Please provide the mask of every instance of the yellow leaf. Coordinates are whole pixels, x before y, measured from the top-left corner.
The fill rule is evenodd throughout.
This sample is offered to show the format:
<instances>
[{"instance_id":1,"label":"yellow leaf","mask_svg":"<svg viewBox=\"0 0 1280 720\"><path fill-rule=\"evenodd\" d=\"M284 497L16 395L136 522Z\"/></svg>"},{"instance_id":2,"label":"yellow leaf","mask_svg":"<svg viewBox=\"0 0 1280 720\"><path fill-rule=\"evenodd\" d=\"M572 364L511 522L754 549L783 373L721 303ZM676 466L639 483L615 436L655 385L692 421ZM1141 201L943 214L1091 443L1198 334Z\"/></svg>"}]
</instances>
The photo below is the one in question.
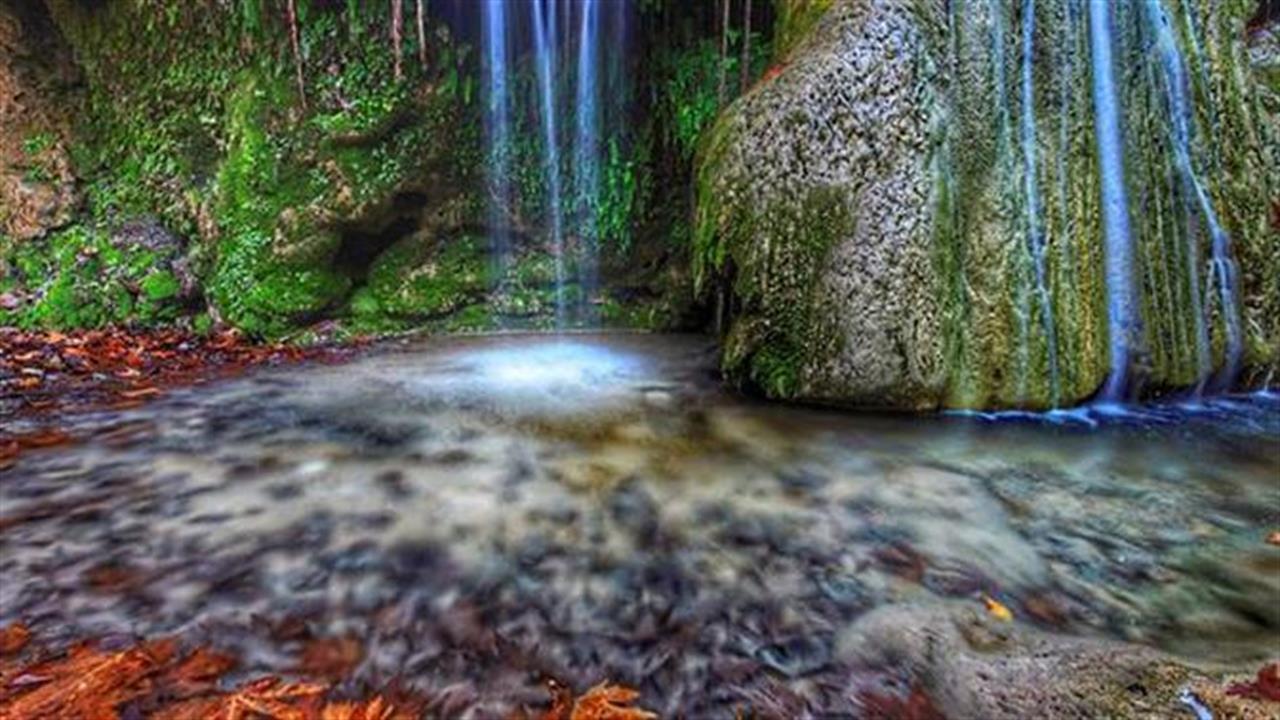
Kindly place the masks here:
<instances>
[{"instance_id":1,"label":"yellow leaf","mask_svg":"<svg viewBox=\"0 0 1280 720\"><path fill-rule=\"evenodd\" d=\"M989 613L1000 621L1008 622L1013 620L1013 613L1008 607L987 595L983 595L983 599L984 605Z\"/></svg>"}]
</instances>

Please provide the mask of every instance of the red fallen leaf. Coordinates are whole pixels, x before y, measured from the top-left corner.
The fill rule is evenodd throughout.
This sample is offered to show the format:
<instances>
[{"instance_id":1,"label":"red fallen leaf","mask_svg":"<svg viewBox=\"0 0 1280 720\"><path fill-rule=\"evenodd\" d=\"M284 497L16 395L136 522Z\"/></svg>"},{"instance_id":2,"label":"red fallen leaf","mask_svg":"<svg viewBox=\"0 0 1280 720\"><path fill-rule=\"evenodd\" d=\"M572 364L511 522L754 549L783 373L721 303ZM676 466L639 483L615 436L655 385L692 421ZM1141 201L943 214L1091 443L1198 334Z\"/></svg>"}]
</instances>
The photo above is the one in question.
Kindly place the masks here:
<instances>
[{"instance_id":1,"label":"red fallen leaf","mask_svg":"<svg viewBox=\"0 0 1280 720\"><path fill-rule=\"evenodd\" d=\"M108 594L116 594L126 592L139 586L145 581L145 576L137 569L120 563L109 562L98 565L86 571L83 578L91 588L98 592Z\"/></svg>"},{"instance_id":2,"label":"red fallen leaf","mask_svg":"<svg viewBox=\"0 0 1280 720\"><path fill-rule=\"evenodd\" d=\"M31 635L30 631L20 623L15 623L0 630L0 656L14 655L21 651L29 642Z\"/></svg>"},{"instance_id":3,"label":"red fallen leaf","mask_svg":"<svg viewBox=\"0 0 1280 720\"><path fill-rule=\"evenodd\" d=\"M300 654L298 668L298 674L324 678L337 681L347 676L360 664L364 654L361 642L355 637L347 637L314 639L306 642Z\"/></svg>"},{"instance_id":4,"label":"red fallen leaf","mask_svg":"<svg viewBox=\"0 0 1280 720\"><path fill-rule=\"evenodd\" d=\"M1234 684L1225 692L1229 695L1274 702L1280 702L1280 663L1271 663L1262 667L1258 672L1254 681Z\"/></svg>"},{"instance_id":5,"label":"red fallen leaf","mask_svg":"<svg viewBox=\"0 0 1280 720\"><path fill-rule=\"evenodd\" d=\"M920 687L916 685L905 699L896 696L871 692L863 693L858 697L868 720L946 720L945 716L935 707L931 699Z\"/></svg>"},{"instance_id":6,"label":"red fallen leaf","mask_svg":"<svg viewBox=\"0 0 1280 720\"><path fill-rule=\"evenodd\" d=\"M366 703L349 703L345 702L331 703L324 707L320 716L321 720L407 720L416 719L420 715L412 711L401 709L379 696Z\"/></svg>"},{"instance_id":7,"label":"red fallen leaf","mask_svg":"<svg viewBox=\"0 0 1280 720\"><path fill-rule=\"evenodd\" d=\"M44 680L37 687L14 698L4 697L13 687L0 689L0 717L16 720L40 718L117 718L115 708L144 694L149 688L145 680L173 658L177 646L174 640L162 640L143 644L119 653L106 653L86 644L75 648L65 657L25 669L23 674Z\"/></svg>"},{"instance_id":8,"label":"red fallen leaf","mask_svg":"<svg viewBox=\"0 0 1280 720\"><path fill-rule=\"evenodd\" d=\"M46 429L40 431L24 434L17 437L16 441L20 449L34 449L52 447L71 443L73 438L63 431L54 429Z\"/></svg>"},{"instance_id":9,"label":"red fallen leaf","mask_svg":"<svg viewBox=\"0 0 1280 720\"><path fill-rule=\"evenodd\" d=\"M591 689L576 701L569 720L654 720L657 716L653 713L632 706L639 697L639 692L630 688L602 683Z\"/></svg>"},{"instance_id":10,"label":"red fallen leaf","mask_svg":"<svg viewBox=\"0 0 1280 720\"><path fill-rule=\"evenodd\" d=\"M315 715L319 699L327 690L326 686L307 683L285 683L278 678L267 677L244 684L224 702L226 718L250 718L254 713L265 715L273 720L307 720Z\"/></svg>"},{"instance_id":11,"label":"red fallen leaf","mask_svg":"<svg viewBox=\"0 0 1280 720\"><path fill-rule=\"evenodd\" d=\"M163 687L173 686L179 690L178 695L183 696L193 695L213 690L219 678L236 667L237 662L233 657L203 648L198 648L177 665L167 671L158 684Z\"/></svg>"},{"instance_id":12,"label":"red fallen leaf","mask_svg":"<svg viewBox=\"0 0 1280 720\"><path fill-rule=\"evenodd\" d=\"M912 548L904 544L898 543L875 550L874 556L879 563L900 577L915 582L922 582L926 569L926 562L923 556Z\"/></svg>"}]
</instances>

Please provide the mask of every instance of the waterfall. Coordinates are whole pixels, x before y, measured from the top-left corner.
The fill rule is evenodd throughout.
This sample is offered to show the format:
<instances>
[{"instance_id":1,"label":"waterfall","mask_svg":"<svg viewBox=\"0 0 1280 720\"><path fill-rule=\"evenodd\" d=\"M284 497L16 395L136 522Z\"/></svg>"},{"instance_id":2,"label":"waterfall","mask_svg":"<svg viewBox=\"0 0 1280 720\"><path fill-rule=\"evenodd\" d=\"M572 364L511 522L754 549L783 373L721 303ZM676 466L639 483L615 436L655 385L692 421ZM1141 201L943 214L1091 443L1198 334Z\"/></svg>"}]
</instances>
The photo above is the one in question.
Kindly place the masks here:
<instances>
[{"instance_id":1,"label":"waterfall","mask_svg":"<svg viewBox=\"0 0 1280 720\"><path fill-rule=\"evenodd\" d=\"M555 272L556 325L562 329L567 321L565 288L566 270L563 233L563 217L558 122L558 107L555 78L557 65L557 52L559 45L557 3L553 0L533 0L534 40L543 136L543 163L546 176L548 213Z\"/></svg>"},{"instance_id":2,"label":"waterfall","mask_svg":"<svg viewBox=\"0 0 1280 720\"><path fill-rule=\"evenodd\" d=\"M494 275L500 284L510 262L510 244L506 228L509 224L505 215L512 201L510 150L511 130L509 72L507 49L507 0L485 0L482 12L486 91L485 100L485 128L487 148L487 177L489 192L489 245L495 268Z\"/></svg>"},{"instance_id":3,"label":"waterfall","mask_svg":"<svg viewBox=\"0 0 1280 720\"><path fill-rule=\"evenodd\" d=\"M1189 97L1190 87L1184 61L1169 18L1158 0L1146 0L1148 20L1153 30L1158 56L1164 72L1164 89L1170 117L1170 133L1175 166L1188 200L1198 209L1210 239L1211 286L1216 289L1225 332L1224 363L1216 384L1225 389L1230 387L1238 373L1243 353L1240 312L1237 303L1237 272L1231 249L1231 239L1221 226L1207 191L1194 165L1192 150L1193 109ZM1209 305L1201 299L1200 264L1196 233L1188 233L1188 270L1196 333L1196 353L1199 373L1196 394L1201 394L1212 373L1205 306Z\"/></svg>"},{"instance_id":4,"label":"waterfall","mask_svg":"<svg viewBox=\"0 0 1280 720\"><path fill-rule=\"evenodd\" d=\"M575 156L576 166L576 195L579 211L577 223L580 246L579 258L583 321L589 323L594 321L590 311L592 298L597 284L596 272L598 235L596 225L599 196L601 150L600 135L600 87L598 75L599 0L583 0L578 29L578 49Z\"/></svg>"},{"instance_id":5,"label":"waterfall","mask_svg":"<svg viewBox=\"0 0 1280 720\"><path fill-rule=\"evenodd\" d=\"M1036 0L1025 0L1023 11L1022 63L1021 82L1022 119L1021 126L1024 163L1024 178L1025 206L1028 238L1027 248L1033 267L1035 291L1040 307L1041 330L1045 333L1050 380L1051 404L1057 406L1060 397L1056 335L1052 305L1047 286L1045 260L1046 246L1041 215L1038 175L1038 135L1035 111L1034 76L1033 70Z\"/></svg>"},{"instance_id":6,"label":"waterfall","mask_svg":"<svg viewBox=\"0 0 1280 720\"><path fill-rule=\"evenodd\" d=\"M1090 0L1088 14L1092 69L1095 130L1101 183L1101 203L1104 237L1110 354L1110 372L1101 398L1106 401L1122 401L1128 388L1131 344L1137 328L1133 281L1133 248L1125 174L1124 151L1113 56L1113 0Z\"/></svg>"}]
</instances>

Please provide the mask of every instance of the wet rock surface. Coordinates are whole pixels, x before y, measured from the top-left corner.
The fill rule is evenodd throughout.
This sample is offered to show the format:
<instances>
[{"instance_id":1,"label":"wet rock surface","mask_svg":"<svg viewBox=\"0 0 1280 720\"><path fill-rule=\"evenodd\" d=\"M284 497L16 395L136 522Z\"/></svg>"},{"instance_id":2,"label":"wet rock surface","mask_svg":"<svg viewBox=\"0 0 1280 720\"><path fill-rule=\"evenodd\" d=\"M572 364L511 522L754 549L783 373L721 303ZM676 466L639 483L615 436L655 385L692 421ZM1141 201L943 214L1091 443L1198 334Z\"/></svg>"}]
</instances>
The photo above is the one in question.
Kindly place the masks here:
<instances>
[{"instance_id":1,"label":"wet rock surface","mask_svg":"<svg viewBox=\"0 0 1280 720\"><path fill-rule=\"evenodd\" d=\"M1222 400L1198 410L1156 410L1108 419L1098 427L1042 421L858 416L766 405L724 394L714 382L712 345L700 338L617 335L430 340L378 350L346 365L278 370L170 394L146 407L65 417L79 445L24 452L0 479L0 625L20 620L52 640L177 634L239 655L246 675L290 672L315 638L357 638L361 651L348 684L375 689L396 678L433 698L453 716L491 717L545 697L544 676L585 688L605 678L640 689L642 705L668 716L727 717L749 708L762 717L871 716L887 701L923 692L951 717L1065 717L1170 717L1183 685L1205 677L1190 664L1250 674L1276 647L1277 548L1263 542L1280 504L1280 404L1271 396ZM996 600L1015 617L1003 623L983 606Z\"/></svg>"}]
</instances>

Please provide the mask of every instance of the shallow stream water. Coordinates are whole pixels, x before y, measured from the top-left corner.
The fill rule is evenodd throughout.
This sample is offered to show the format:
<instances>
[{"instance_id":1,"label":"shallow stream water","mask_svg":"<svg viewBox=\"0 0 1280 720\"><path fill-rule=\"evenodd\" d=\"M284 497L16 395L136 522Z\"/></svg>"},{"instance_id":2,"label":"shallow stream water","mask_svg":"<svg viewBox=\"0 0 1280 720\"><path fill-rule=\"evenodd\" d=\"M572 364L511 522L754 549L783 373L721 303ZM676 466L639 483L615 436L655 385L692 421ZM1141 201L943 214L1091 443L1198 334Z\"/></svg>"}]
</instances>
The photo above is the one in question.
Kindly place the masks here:
<instances>
[{"instance_id":1,"label":"shallow stream water","mask_svg":"<svg viewBox=\"0 0 1280 720\"><path fill-rule=\"evenodd\" d=\"M352 684L376 686L395 678L482 716L543 697L537 678L551 675L581 687L606 678L638 687L652 710L720 714L783 689L838 711L866 670L847 656L843 630L876 607L939 598L1004 604L1017 620L1065 637L1102 637L1153 647L1192 662L1248 667L1275 654L1280 642L1280 550L1264 541L1280 524L1280 399L1270 395L1222 399L1204 405L1030 417L873 415L766 404L725 392L715 379L713 344L697 336L584 336L427 339L376 349L344 365L291 367L172 393L142 408L71 416L64 421L83 443L27 453L0 478L0 625L22 619L45 638L178 635L240 652L247 673L289 671L307 637L355 637L366 651Z\"/></svg>"}]
</instances>

